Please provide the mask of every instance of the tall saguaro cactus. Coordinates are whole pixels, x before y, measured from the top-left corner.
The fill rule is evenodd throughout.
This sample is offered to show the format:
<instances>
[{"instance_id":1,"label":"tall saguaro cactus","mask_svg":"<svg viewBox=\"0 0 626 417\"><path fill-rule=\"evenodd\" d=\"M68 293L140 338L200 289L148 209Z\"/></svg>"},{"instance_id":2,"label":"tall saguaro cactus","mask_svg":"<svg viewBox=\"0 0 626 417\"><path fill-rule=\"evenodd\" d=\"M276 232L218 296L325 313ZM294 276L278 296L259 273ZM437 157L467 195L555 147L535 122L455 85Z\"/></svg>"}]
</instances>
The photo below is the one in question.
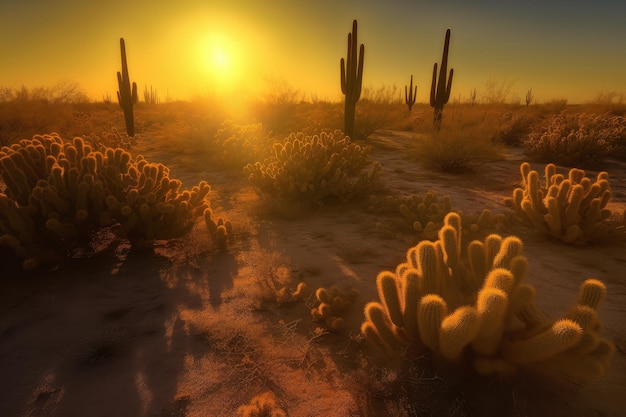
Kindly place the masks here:
<instances>
[{"instance_id":1,"label":"tall saguaro cactus","mask_svg":"<svg viewBox=\"0 0 626 417\"><path fill-rule=\"evenodd\" d=\"M405 101L408 107L409 111L410 113L412 109L412 107L416 102L417 90L417 86L413 87L413 75L411 75L410 78L410 85L407 87L405 84Z\"/></svg>"},{"instance_id":2,"label":"tall saguaro cactus","mask_svg":"<svg viewBox=\"0 0 626 417\"><path fill-rule=\"evenodd\" d=\"M135 82L132 83L132 91L129 77L124 39L120 38L121 57L122 65L122 72L117 72L119 90L117 93L118 101L120 106L123 110L125 119L126 129L128 136L134 136L134 122L133 105L138 101L137 90L137 86Z\"/></svg>"},{"instance_id":3,"label":"tall saguaro cactus","mask_svg":"<svg viewBox=\"0 0 626 417\"><path fill-rule=\"evenodd\" d=\"M364 52L364 46L362 43L357 55L357 21L353 20L352 32L348 34L348 48L346 61L342 57L340 61L341 71L341 89L345 97L344 125L345 123L344 133L352 139L354 134L354 124L356 104L360 98L362 85L363 64Z\"/></svg>"},{"instance_id":4,"label":"tall saguaro cactus","mask_svg":"<svg viewBox=\"0 0 626 417\"><path fill-rule=\"evenodd\" d=\"M443 107L449 101L454 70L450 68L449 77L447 79L447 66L450 36L450 29L447 29L446 34L440 71L439 72L439 77L437 80L437 63L434 64L430 96L430 104L434 109L434 123L437 130L439 130L441 126Z\"/></svg>"}]
</instances>

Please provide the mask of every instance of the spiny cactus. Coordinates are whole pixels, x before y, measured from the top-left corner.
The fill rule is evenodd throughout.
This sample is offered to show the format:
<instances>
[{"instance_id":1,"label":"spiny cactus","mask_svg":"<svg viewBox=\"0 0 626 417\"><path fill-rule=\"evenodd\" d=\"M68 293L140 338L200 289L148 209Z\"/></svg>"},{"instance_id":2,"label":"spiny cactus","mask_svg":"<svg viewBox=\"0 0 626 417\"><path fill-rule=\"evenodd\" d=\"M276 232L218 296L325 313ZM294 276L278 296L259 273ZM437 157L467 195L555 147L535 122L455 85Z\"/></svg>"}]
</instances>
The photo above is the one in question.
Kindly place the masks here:
<instances>
[{"instance_id":1,"label":"spiny cactus","mask_svg":"<svg viewBox=\"0 0 626 417\"><path fill-rule=\"evenodd\" d=\"M566 166L584 168L603 168L606 157L620 158L620 151L623 151L626 137L626 117L616 115L611 112L603 114L583 113L565 111L551 117L546 123L536 124L528 134L523 144L526 155L538 162L554 163Z\"/></svg>"},{"instance_id":2,"label":"spiny cactus","mask_svg":"<svg viewBox=\"0 0 626 417\"><path fill-rule=\"evenodd\" d=\"M486 209L477 214L465 214L459 210L452 210L450 196L439 196L436 191L430 190L422 196L416 194L404 197L386 196L372 196L367 210L378 213L400 213L404 221L417 236L418 240L435 240L442 225L446 215L452 211L456 211L461 216L462 224L463 241L468 242L472 240L485 237L489 233L505 231L506 227L506 217L503 213L493 214L490 210ZM384 232L384 225L380 223L376 226Z\"/></svg>"},{"instance_id":3,"label":"spiny cactus","mask_svg":"<svg viewBox=\"0 0 626 417\"><path fill-rule=\"evenodd\" d=\"M450 29L447 29L446 34L441 65L439 73L439 77L437 80L437 63L434 63L430 96L430 104L434 109L434 125L438 131L441 127L442 117L444 105L448 102L451 91L451 86L454 72L451 68L447 79L447 67L450 36Z\"/></svg>"},{"instance_id":4,"label":"spiny cactus","mask_svg":"<svg viewBox=\"0 0 626 417\"><path fill-rule=\"evenodd\" d=\"M102 151L96 151L80 137L67 142L56 134L36 136L0 150L1 179L6 183L6 192L0 195L0 245L12 248L18 257L24 259L24 269L32 269L42 262L53 261L65 255L63 251L75 245L85 244L97 229L118 225L113 229L123 237L135 241L139 239L169 239L183 236L191 230L196 219L210 210L207 196L211 187L204 181L188 190L181 190L181 180L169 178L169 170L165 165L150 163L140 156L134 157L122 149L106 148ZM211 219L215 222L214 237L220 242L220 233L230 234L230 225L222 219Z\"/></svg>"},{"instance_id":5,"label":"spiny cactus","mask_svg":"<svg viewBox=\"0 0 626 417\"><path fill-rule=\"evenodd\" d=\"M335 331L343 329L343 316L359 295L358 291L354 288L350 288L342 291L336 286L327 289L322 287L318 288L315 293L315 301L316 305L311 310L311 315L314 321L324 323L328 329Z\"/></svg>"},{"instance_id":6,"label":"spiny cactus","mask_svg":"<svg viewBox=\"0 0 626 417\"><path fill-rule=\"evenodd\" d=\"M405 86L405 102L408 107L410 113L412 109L412 108L416 101L417 91L417 84L414 88L413 85L413 75L411 75L410 78L410 82L409 87Z\"/></svg>"},{"instance_id":7,"label":"spiny cactus","mask_svg":"<svg viewBox=\"0 0 626 417\"><path fill-rule=\"evenodd\" d=\"M341 90L345 97L344 126L344 131L347 136L354 140L354 127L356 103L359 101L361 95L363 71L364 49L364 44L361 44L357 52L357 20L353 20L352 32L348 34L348 42L347 55L346 59L340 58L341 82Z\"/></svg>"},{"instance_id":8,"label":"spiny cactus","mask_svg":"<svg viewBox=\"0 0 626 417\"><path fill-rule=\"evenodd\" d=\"M133 137L135 133L133 107L138 101L137 86L135 82L132 83L132 91L128 70L124 38L120 38L120 44L122 68L121 72L117 71L117 76L119 89L117 93L118 102L124 113L127 135Z\"/></svg>"},{"instance_id":9,"label":"spiny cactus","mask_svg":"<svg viewBox=\"0 0 626 417\"><path fill-rule=\"evenodd\" d=\"M292 134L281 143L275 143L272 150L272 155L264 161L246 165L243 169L253 184L268 194L286 200L292 200L317 205L326 203L330 200L336 199L344 201L369 190L377 182L381 165L369 161L369 149L353 143L349 138L339 131L330 134L323 132L319 135L306 136L302 133ZM364 171L369 164L374 165L370 172Z\"/></svg>"},{"instance_id":10,"label":"spiny cactus","mask_svg":"<svg viewBox=\"0 0 626 417\"><path fill-rule=\"evenodd\" d=\"M407 251L405 262L398 265L395 272L382 271L376 279L380 302L369 302L365 308L365 320L360 328L365 339L388 354L395 354L402 350L412 357L428 350L442 360L455 362L467 357L477 372L484 374L513 372L521 367L533 367L558 370L578 379L592 379L603 376L608 366L615 347L600 335L602 327L597 314L597 308L606 295L606 289L601 281L590 279L582 283L578 301L570 311L558 320L550 320L538 310L534 303L535 289L523 281L529 263L522 254L523 242L515 236L502 237L493 233L482 241L474 240L465 248L462 242L462 219L456 212L447 214L436 242L423 241ZM576 369L575 363L579 360L587 364L585 370Z\"/></svg>"},{"instance_id":11,"label":"spiny cactus","mask_svg":"<svg viewBox=\"0 0 626 417\"><path fill-rule=\"evenodd\" d=\"M613 218L613 213L605 207L612 197L607 172L599 172L594 183L588 178L583 170L571 168L567 178L558 173L554 164L545 165L544 182L540 181L538 172L530 169L530 164L525 162L520 165L523 186L514 190L512 198L506 198L505 203L516 210L517 214L542 233L568 243L583 244L594 241L626 236L626 231L618 225L620 221Z\"/></svg>"}]
</instances>

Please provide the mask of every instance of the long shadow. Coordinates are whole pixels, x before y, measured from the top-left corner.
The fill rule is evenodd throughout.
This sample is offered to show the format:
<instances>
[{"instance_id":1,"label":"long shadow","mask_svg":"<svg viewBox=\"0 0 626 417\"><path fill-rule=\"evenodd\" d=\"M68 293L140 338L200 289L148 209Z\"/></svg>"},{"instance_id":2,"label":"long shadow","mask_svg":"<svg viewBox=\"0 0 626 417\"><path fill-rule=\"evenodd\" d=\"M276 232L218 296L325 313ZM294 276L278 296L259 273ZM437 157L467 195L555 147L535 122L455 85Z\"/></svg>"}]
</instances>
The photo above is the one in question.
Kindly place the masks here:
<instances>
[{"instance_id":1,"label":"long shadow","mask_svg":"<svg viewBox=\"0 0 626 417\"><path fill-rule=\"evenodd\" d=\"M166 415L185 416L189 399L177 397L178 382L185 369L186 355L201 356L197 342L185 332L185 323L179 315L180 309L203 309L207 301L214 306L219 306L223 290L232 286L232 278L238 267L232 255L227 253L214 255L211 259L195 259L193 269L184 263L173 269L171 261L146 250L130 252L123 262L116 264L109 259L94 258L62 270L42 272L25 280L0 280L0 312L0 416L6 417L30 415L61 416L78 415L121 416ZM162 279L173 270L177 280ZM224 277L216 271L226 271Z\"/></svg>"}]
</instances>

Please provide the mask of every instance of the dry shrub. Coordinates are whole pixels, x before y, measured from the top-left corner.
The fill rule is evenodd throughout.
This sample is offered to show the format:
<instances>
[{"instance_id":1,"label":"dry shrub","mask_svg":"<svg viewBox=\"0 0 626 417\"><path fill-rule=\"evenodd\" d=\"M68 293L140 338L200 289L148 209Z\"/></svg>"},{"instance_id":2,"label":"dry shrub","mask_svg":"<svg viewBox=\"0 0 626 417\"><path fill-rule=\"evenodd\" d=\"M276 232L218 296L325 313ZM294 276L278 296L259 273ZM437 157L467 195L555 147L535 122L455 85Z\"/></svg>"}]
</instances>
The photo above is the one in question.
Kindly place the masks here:
<instances>
[{"instance_id":1,"label":"dry shrub","mask_svg":"<svg viewBox=\"0 0 626 417\"><path fill-rule=\"evenodd\" d=\"M425 166L447 172L461 172L470 171L489 161L502 159L503 148L494 139L498 130L499 124L497 118L493 112L475 112L460 109L451 113L444 114L444 120L440 131L432 130L420 140L417 146L417 155L423 162Z\"/></svg>"},{"instance_id":2,"label":"dry shrub","mask_svg":"<svg viewBox=\"0 0 626 417\"><path fill-rule=\"evenodd\" d=\"M406 117L406 108L400 99L400 91L396 85L390 86L383 85L377 88L370 86L364 88L359 102L357 103L356 110L354 139L365 139L380 129L389 128L399 123L402 119Z\"/></svg>"},{"instance_id":3,"label":"dry shrub","mask_svg":"<svg viewBox=\"0 0 626 417\"><path fill-rule=\"evenodd\" d=\"M249 404L240 406L237 412L237 417L286 417L287 414L283 411L277 403L275 395L271 391L267 391L253 398Z\"/></svg>"},{"instance_id":4,"label":"dry shrub","mask_svg":"<svg viewBox=\"0 0 626 417\"><path fill-rule=\"evenodd\" d=\"M622 116L616 116L608 113L599 115L595 114L562 112L561 114L550 119L546 125L530 133L524 144L527 155L537 161L587 168L597 167L601 165L606 157L612 154L626 143L626 119Z\"/></svg>"},{"instance_id":5,"label":"dry shrub","mask_svg":"<svg viewBox=\"0 0 626 417\"><path fill-rule=\"evenodd\" d=\"M518 112L507 112L500 116L499 120L501 127L496 137L499 141L508 146L512 146L521 145L533 128L539 121L538 117L530 112L526 111L520 111Z\"/></svg>"}]
</instances>

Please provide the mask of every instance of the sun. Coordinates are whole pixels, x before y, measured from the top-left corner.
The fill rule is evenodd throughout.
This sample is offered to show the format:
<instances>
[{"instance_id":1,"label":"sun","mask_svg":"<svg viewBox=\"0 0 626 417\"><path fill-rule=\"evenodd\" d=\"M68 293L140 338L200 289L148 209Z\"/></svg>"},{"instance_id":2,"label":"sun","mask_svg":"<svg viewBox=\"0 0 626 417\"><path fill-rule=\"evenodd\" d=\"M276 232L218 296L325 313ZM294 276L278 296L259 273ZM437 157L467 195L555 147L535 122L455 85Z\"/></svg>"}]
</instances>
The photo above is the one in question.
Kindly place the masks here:
<instances>
[{"instance_id":1,"label":"sun","mask_svg":"<svg viewBox=\"0 0 626 417\"><path fill-rule=\"evenodd\" d=\"M224 71L228 70L229 64L229 59L228 54L221 49L217 47L213 53L212 52L213 58L213 63L215 66L215 68L221 71Z\"/></svg>"},{"instance_id":2,"label":"sun","mask_svg":"<svg viewBox=\"0 0 626 417\"><path fill-rule=\"evenodd\" d=\"M236 80L239 69L238 60L239 51L236 43L225 34L212 33L204 38L199 48L200 60L208 77L218 85L226 86L231 84Z\"/></svg>"}]
</instances>

